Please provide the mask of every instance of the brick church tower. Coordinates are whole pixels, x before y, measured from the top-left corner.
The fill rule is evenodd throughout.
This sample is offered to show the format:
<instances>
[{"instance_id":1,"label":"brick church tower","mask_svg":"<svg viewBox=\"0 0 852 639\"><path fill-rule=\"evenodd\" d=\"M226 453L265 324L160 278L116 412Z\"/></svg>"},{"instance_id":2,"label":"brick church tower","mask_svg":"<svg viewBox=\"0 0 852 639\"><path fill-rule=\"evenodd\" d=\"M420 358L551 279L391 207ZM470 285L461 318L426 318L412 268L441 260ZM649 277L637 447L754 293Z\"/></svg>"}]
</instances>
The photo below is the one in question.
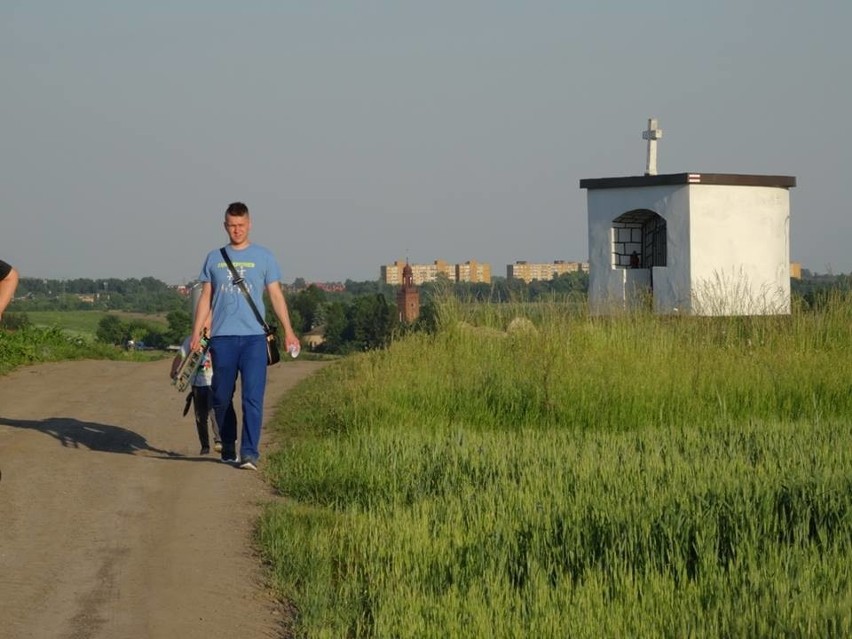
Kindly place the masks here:
<instances>
[{"instance_id":1,"label":"brick church tower","mask_svg":"<svg viewBox=\"0 0 852 639\"><path fill-rule=\"evenodd\" d=\"M410 323L415 321L419 316L420 309L419 290L413 283L412 269L407 262L403 270L403 282L397 294L397 305L400 323Z\"/></svg>"}]
</instances>

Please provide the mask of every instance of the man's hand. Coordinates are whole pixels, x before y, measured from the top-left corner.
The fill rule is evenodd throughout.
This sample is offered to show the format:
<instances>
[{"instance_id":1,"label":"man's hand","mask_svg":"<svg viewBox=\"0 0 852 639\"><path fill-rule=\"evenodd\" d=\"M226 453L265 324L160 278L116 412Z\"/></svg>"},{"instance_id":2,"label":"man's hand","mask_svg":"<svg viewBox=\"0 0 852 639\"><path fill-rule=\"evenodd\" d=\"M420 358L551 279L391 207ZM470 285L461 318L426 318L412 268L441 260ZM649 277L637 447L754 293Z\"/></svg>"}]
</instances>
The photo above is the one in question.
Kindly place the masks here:
<instances>
[{"instance_id":1,"label":"man's hand","mask_svg":"<svg viewBox=\"0 0 852 639\"><path fill-rule=\"evenodd\" d=\"M292 330L288 331L285 331L285 350L289 352L291 347L295 347L298 351L301 347L300 342L298 338Z\"/></svg>"}]
</instances>

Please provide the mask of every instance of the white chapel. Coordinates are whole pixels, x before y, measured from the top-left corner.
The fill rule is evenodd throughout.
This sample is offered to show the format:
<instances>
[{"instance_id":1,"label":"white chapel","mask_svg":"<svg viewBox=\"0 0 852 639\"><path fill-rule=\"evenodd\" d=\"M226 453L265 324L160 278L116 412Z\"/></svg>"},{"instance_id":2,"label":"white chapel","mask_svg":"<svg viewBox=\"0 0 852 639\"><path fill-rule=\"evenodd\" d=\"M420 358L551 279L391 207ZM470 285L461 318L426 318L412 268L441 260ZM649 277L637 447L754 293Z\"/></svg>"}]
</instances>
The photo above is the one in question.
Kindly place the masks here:
<instances>
[{"instance_id":1,"label":"white chapel","mask_svg":"<svg viewBox=\"0 0 852 639\"><path fill-rule=\"evenodd\" d=\"M657 141L663 136L655 119L650 119L643 137L647 142L646 172L641 176L582 179L579 187L587 190L589 253L589 304L593 314L605 314L644 306L660 314L711 315L773 315L790 314L790 189L797 184L794 176L704 173L656 174Z\"/></svg>"}]
</instances>

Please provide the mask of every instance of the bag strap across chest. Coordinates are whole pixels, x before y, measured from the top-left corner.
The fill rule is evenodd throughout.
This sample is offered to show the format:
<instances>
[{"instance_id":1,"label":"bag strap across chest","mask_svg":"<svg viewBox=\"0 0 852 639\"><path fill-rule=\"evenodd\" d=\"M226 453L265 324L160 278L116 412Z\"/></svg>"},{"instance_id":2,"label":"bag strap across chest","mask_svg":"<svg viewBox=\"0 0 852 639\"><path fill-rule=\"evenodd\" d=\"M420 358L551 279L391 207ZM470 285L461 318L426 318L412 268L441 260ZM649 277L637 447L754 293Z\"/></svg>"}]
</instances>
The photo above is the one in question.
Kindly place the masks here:
<instances>
[{"instance_id":1,"label":"bag strap across chest","mask_svg":"<svg viewBox=\"0 0 852 639\"><path fill-rule=\"evenodd\" d=\"M270 334L273 330L262 317L247 288L245 282L245 278L241 277L236 270L224 247L221 247L220 251L232 275L233 283L239 287L247 300L256 318L263 328L266 334Z\"/></svg>"}]
</instances>

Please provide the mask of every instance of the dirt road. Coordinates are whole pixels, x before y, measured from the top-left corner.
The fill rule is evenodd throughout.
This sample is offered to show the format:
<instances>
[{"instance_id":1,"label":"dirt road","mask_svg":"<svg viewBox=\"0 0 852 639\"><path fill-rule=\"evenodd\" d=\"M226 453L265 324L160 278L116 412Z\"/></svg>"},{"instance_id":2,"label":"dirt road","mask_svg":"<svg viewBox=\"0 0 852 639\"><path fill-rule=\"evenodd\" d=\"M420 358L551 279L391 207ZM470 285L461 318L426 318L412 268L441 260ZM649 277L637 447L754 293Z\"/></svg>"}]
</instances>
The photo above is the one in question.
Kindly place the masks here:
<instances>
[{"instance_id":1,"label":"dirt road","mask_svg":"<svg viewBox=\"0 0 852 639\"><path fill-rule=\"evenodd\" d=\"M168 639L263 638L283 636L286 612L266 590L263 571L252 546L252 529L263 503L274 499L259 473L222 464L215 455L201 458L192 415L182 418L183 398L168 382L169 361L146 363L96 361L66 362L24 368L0 379L0 635L4 639ZM285 391L323 364L299 360L270 368L265 415L268 420ZM262 446L270 444L267 432Z\"/></svg>"}]
</instances>

